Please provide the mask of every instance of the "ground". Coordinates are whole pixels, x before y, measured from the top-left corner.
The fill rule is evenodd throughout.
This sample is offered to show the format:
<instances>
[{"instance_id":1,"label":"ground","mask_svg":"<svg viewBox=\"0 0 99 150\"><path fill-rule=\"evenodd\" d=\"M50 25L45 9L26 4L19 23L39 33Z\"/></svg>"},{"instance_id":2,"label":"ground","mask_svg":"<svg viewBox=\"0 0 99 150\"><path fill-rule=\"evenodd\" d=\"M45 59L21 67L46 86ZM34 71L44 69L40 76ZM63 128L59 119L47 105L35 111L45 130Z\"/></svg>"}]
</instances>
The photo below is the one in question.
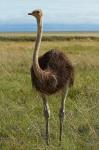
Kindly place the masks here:
<instances>
[{"instance_id":1,"label":"ground","mask_svg":"<svg viewBox=\"0 0 99 150\"><path fill-rule=\"evenodd\" d=\"M96 38L74 38L61 40L61 38L54 38L54 42L51 36L51 41L49 37L46 41L46 39L42 42L40 54L41 55L46 52L52 48L56 48L64 52L71 60L74 66L75 70L75 82L73 88L70 89L69 94L66 101L65 108L66 109L65 116L63 141L60 145L59 138L59 121L58 114L60 105L60 101L61 97L59 93L48 98L51 111L50 126L50 145L46 147L45 140L45 127L43 113L43 107L42 100L35 89L32 89L30 74L30 68L32 61L32 55L34 46L34 42L30 41L26 39L21 41L21 37L20 40L13 40L13 38L9 40L1 38L0 45L0 150L50 150L99 150L99 40ZM28 37L28 33L24 35ZM48 36L48 32L45 36ZM76 32L74 35L76 36Z\"/></svg>"}]
</instances>

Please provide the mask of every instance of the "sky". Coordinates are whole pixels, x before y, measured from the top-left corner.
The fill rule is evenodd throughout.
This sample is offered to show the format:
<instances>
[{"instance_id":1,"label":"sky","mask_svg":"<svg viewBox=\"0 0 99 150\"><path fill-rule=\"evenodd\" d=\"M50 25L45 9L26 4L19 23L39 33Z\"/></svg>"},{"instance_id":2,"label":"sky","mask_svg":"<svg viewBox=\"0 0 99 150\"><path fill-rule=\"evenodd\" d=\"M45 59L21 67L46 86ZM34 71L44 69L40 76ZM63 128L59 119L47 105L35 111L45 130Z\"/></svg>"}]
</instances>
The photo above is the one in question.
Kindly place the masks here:
<instances>
[{"instance_id":1,"label":"sky","mask_svg":"<svg viewBox=\"0 0 99 150\"><path fill-rule=\"evenodd\" d=\"M99 0L0 0L0 24L28 24L33 22L33 20L30 15L29 17L27 14L33 10L37 9L38 8L42 9L44 13L44 23L52 23L71 24L99 24Z\"/></svg>"}]
</instances>

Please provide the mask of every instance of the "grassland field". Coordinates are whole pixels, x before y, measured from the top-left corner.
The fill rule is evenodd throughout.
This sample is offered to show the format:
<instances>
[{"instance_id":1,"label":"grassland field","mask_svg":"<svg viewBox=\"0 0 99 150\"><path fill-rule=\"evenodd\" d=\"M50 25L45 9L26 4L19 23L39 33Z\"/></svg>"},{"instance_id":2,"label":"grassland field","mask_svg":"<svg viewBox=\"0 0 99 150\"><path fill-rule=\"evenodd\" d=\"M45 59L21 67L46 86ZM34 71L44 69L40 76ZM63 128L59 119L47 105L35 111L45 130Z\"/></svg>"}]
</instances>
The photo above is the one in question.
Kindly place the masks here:
<instances>
[{"instance_id":1,"label":"grassland field","mask_svg":"<svg viewBox=\"0 0 99 150\"><path fill-rule=\"evenodd\" d=\"M43 42L42 40L40 55L44 53L53 48L58 49L65 53L71 60L74 66L75 70L75 82L73 87L69 90L69 94L66 101L65 107L66 111L65 110L64 133L62 142L60 145L59 138L59 120L58 115L60 104L61 97L60 92L52 96L48 97L51 112L50 123L50 144L48 147L45 142L45 121L43 115L43 108L42 99L34 88L32 89L31 83L30 72L30 68L32 61L32 57L35 41L35 34L29 33L0 33L0 150L99 150L99 33L74 33L44 33Z\"/></svg>"}]
</instances>

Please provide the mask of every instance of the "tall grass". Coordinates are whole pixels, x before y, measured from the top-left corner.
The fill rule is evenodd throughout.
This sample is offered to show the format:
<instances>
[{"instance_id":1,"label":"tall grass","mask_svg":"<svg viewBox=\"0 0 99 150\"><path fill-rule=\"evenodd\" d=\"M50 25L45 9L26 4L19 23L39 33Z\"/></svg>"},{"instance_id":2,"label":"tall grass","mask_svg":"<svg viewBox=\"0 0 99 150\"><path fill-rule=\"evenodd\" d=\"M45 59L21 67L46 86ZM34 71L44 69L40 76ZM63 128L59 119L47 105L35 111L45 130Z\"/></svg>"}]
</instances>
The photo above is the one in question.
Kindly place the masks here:
<instances>
[{"instance_id":1,"label":"tall grass","mask_svg":"<svg viewBox=\"0 0 99 150\"><path fill-rule=\"evenodd\" d=\"M50 126L50 137L51 141L49 146L46 146L44 138L45 136L43 110L43 106L41 98L35 89L36 88L32 89L31 83L30 72L30 68L32 61L32 57L34 42L28 41L19 41L0 41L0 150L45 150L43 149L52 150L62 150L60 149L69 150L99 150L99 42L95 40L91 40L87 39L81 40L77 39L68 41L67 40L61 41L43 41L41 47L40 55L41 55L48 50L54 48L60 49L62 51L70 58L75 68L75 81L74 86L69 92L65 106L66 110L65 114L64 131L63 141L60 146L59 139L59 124L58 113L60 105L61 93L48 97L51 111Z\"/></svg>"}]
</instances>

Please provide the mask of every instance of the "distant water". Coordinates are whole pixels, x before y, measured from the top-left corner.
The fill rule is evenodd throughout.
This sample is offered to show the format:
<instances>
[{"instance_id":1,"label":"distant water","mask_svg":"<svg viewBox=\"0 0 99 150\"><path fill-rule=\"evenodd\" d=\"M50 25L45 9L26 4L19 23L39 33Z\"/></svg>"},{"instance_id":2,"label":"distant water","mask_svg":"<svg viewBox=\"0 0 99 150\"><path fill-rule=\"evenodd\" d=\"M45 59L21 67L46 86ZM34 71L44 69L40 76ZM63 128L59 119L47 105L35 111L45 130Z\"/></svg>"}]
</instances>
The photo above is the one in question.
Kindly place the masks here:
<instances>
[{"instance_id":1,"label":"distant water","mask_svg":"<svg viewBox=\"0 0 99 150\"><path fill-rule=\"evenodd\" d=\"M63 31L61 32L66 31L99 31L99 25L95 24L44 24L43 26L43 30L47 32L56 31L56 32L59 31ZM0 27L0 32L29 32L36 31L36 24L1 24Z\"/></svg>"}]
</instances>

